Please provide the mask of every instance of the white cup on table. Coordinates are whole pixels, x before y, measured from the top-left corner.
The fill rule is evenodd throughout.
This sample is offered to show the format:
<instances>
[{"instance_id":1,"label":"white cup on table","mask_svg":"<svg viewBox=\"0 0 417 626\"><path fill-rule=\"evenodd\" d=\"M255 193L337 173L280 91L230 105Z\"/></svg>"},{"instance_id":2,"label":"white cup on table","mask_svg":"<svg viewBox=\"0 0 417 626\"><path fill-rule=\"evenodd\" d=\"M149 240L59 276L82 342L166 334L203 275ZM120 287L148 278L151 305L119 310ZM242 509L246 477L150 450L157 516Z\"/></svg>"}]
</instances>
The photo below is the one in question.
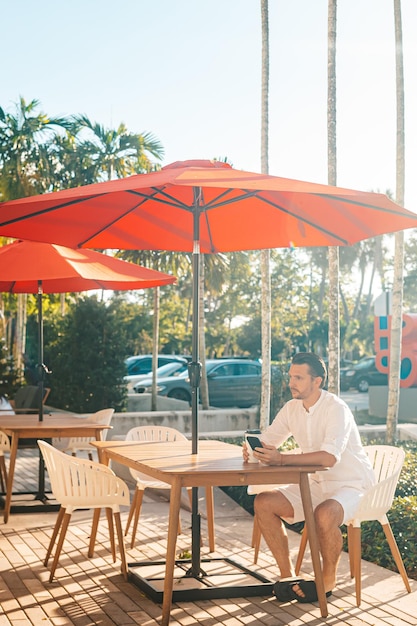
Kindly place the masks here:
<instances>
[{"instance_id":1,"label":"white cup on table","mask_svg":"<svg viewBox=\"0 0 417 626\"><path fill-rule=\"evenodd\" d=\"M260 433L260 431L255 431L257 432L246 432L245 435L245 441L248 454L248 462L251 463L259 463L259 460L254 457L254 452L248 440L248 437L259 437Z\"/></svg>"}]
</instances>

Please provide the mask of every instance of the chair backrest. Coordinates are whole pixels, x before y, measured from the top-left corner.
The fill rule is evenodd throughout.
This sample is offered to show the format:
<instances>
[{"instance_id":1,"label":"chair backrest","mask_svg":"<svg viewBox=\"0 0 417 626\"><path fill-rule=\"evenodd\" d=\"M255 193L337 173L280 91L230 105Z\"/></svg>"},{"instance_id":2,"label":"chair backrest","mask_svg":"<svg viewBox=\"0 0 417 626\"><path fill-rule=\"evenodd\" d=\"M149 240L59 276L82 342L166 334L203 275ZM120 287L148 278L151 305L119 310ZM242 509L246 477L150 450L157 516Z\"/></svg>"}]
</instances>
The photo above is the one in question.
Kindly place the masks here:
<instances>
[{"instance_id":1,"label":"chair backrest","mask_svg":"<svg viewBox=\"0 0 417 626\"><path fill-rule=\"evenodd\" d=\"M39 407L40 393L40 387L33 385L24 385L17 390L13 399L13 404L15 409L36 409ZM45 404L46 399L49 395L50 389L44 386L43 391L43 403Z\"/></svg>"},{"instance_id":2,"label":"chair backrest","mask_svg":"<svg viewBox=\"0 0 417 626\"><path fill-rule=\"evenodd\" d=\"M391 507L395 495L395 491L404 461L405 453L403 449L394 446L382 445L371 445L364 447L374 469L376 480L376 484L368 490L362 497L354 517L356 521L378 520L384 524L386 514Z\"/></svg>"},{"instance_id":3,"label":"chair backrest","mask_svg":"<svg viewBox=\"0 0 417 626\"><path fill-rule=\"evenodd\" d=\"M186 436L174 428L154 425L149 426L141 426L135 427L128 431L125 438L128 441L159 441L163 442L170 441L187 440Z\"/></svg>"},{"instance_id":4,"label":"chair backrest","mask_svg":"<svg viewBox=\"0 0 417 626\"><path fill-rule=\"evenodd\" d=\"M114 408L109 408L100 410L95 413L89 414L84 417L80 416L79 419L84 419L90 423L97 423L109 426L114 413ZM78 449L92 450L89 445L91 441L95 441L95 437L72 437L68 439L67 445L67 449L75 451ZM102 439L106 440L109 430L105 429L102 433Z\"/></svg>"},{"instance_id":5,"label":"chair backrest","mask_svg":"<svg viewBox=\"0 0 417 626\"><path fill-rule=\"evenodd\" d=\"M84 506L89 507L99 504L104 507L119 504L129 505L130 499L128 487L122 480L118 478L110 468L97 462L70 456L58 450L43 440L38 440L38 444L45 462L46 467L48 471L52 492L56 500L65 507L80 508Z\"/></svg>"}]
</instances>

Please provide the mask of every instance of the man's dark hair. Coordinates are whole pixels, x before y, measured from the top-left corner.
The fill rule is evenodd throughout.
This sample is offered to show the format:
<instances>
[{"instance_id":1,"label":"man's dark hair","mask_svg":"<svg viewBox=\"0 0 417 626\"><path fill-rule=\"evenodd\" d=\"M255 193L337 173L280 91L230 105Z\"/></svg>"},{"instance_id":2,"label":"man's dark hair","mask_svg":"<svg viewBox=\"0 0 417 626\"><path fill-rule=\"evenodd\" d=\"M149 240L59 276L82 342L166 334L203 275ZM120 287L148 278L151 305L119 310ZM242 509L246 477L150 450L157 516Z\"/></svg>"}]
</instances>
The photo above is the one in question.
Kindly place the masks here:
<instances>
[{"instance_id":1,"label":"man's dark hair","mask_svg":"<svg viewBox=\"0 0 417 626\"><path fill-rule=\"evenodd\" d=\"M308 365L310 374L313 377L321 377L322 381L319 387L323 388L326 382L327 378L327 370L324 362L320 357L313 353L309 352L298 352L292 359L292 364L300 365L304 364Z\"/></svg>"}]
</instances>

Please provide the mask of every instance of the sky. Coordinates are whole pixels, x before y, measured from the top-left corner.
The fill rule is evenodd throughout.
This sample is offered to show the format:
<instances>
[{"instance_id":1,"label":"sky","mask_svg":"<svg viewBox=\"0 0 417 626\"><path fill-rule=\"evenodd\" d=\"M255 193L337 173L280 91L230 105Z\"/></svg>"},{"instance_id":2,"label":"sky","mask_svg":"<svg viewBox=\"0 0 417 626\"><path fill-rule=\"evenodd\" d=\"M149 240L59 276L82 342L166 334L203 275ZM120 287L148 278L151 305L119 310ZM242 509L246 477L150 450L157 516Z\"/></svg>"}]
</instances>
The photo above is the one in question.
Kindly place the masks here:
<instances>
[{"instance_id":1,"label":"sky","mask_svg":"<svg viewBox=\"0 0 417 626\"><path fill-rule=\"evenodd\" d=\"M41 110L52 116L82 114L110 129L124 122L131 133L150 132L165 146L164 166L177 160L225 158L238 169L260 172L261 86L261 27L260 0L73 0L65 2L53 0L0 0L3 59L0 86L0 106L11 112L20 96L41 101ZM337 34L337 185L365 191L391 191L395 195L396 126L395 63L393 0L339 0ZM269 174L320 183L327 183L327 0L269 0L270 56ZM402 12L405 74L406 151L405 207L417 212L417 36L417 0L402 0Z\"/></svg>"}]
</instances>

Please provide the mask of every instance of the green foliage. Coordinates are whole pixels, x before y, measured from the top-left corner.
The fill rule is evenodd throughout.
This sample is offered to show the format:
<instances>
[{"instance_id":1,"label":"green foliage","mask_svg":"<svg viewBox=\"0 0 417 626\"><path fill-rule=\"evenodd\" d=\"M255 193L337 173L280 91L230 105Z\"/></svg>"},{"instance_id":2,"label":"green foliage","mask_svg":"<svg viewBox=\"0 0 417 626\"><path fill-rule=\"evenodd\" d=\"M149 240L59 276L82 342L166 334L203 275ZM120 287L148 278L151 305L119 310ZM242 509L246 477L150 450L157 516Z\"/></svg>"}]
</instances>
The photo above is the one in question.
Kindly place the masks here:
<instances>
[{"instance_id":1,"label":"green foliage","mask_svg":"<svg viewBox=\"0 0 417 626\"><path fill-rule=\"evenodd\" d=\"M15 392L19 385L19 382L13 361L8 356L7 350L3 339L0 338L0 397L3 396L9 399L13 397Z\"/></svg>"},{"instance_id":2,"label":"green foliage","mask_svg":"<svg viewBox=\"0 0 417 626\"><path fill-rule=\"evenodd\" d=\"M111 407L118 411L124 410L126 401L126 388L123 382L125 371L124 361L125 357L124 347L126 340L124 328L118 321L118 300L114 301L109 305L92 297L79 300L61 321L57 338L49 347L51 375L48 379L48 384L51 388L50 404L56 407L77 412L94 412L104 408Z\"/></svg>"}]
</instances>

